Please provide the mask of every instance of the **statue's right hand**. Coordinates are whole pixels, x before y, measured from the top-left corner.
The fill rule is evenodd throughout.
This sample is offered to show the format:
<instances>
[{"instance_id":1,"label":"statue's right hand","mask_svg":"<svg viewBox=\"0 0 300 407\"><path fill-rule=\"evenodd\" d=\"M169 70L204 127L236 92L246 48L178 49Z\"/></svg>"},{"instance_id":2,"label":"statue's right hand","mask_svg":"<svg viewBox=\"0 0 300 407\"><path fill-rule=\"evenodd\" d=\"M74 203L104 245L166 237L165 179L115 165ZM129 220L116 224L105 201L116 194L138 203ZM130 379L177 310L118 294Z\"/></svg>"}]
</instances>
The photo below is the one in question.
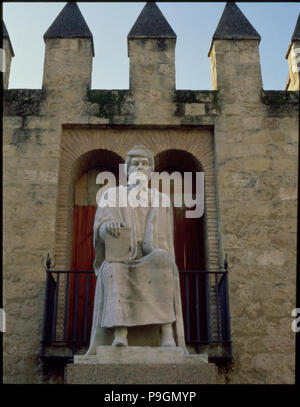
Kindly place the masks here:
<instances>
[{"instance_id":1,"label":"statue's right hand","mask_svg":"<svg viewBox=\"0 0 300 407\"><path fill-rule=\"evenodd\" d=\"M113 236L116 237L120 236L121 231L121 227L125 226L123 222L121 221L115 220L111 220L113 221L107 221L106 227L106 231Z\"/></svg>"}]
</instances>

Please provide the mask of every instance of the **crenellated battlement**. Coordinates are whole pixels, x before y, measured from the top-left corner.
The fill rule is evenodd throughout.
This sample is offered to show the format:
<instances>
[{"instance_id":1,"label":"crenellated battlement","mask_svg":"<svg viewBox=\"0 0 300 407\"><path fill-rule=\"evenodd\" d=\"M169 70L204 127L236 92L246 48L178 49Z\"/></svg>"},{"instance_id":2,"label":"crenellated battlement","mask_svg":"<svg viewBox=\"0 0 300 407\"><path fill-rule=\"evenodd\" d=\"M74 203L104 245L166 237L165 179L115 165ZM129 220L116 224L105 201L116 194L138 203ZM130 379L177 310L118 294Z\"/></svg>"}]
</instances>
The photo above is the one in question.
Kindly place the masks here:
<instances>
[{"instance_id":1,"label":"crenellated battlement","mask_svg":"<svg viewBox=\"0 0 300 407\"><path fill-rule=\"evenodd\" d=\"M128 91L116 90L99 91L91 90L92 65L94 54L93 36L76 3L68 2L44 35L45 51L43 82L42 88L45 92L47 100L47 107L51 115L61 114L67 122L77 121L98 124L108 123L117 124L123 123L132 124L186 124L213 125L221 110L228 109L229 112L242 105L263 104L262 89L262 78L259 51L260 36L235 3L227 3L213 37L209 51L212 76L212 89L219 92L219 105L201 101L194 97L192 102L178 103L178 96L183 93L176 90L175 77L175 48L177 36L155 3L147 3L127 36L128 54L130 61L130 85ZM287 90L299 90L299 73L292 70L295 65L295 55L293 51L299 42L299 18L287 54L290 66L290 71ZM8 34L5 28L6 48L10 63L13 52ZM4 86L8 86L9 68L5 74Z\"/></svg>"},{"instance_id":2,"label":"crenellated battlement","mask_svg":"<svg viewBox=\"0 0 300 407\"><path fill-rule=\"evenodd\" d=\"M130 90L141 96L141 87L146 91L147 86L151 87L150 98L147 104L153 105L149 110L155 109L155 99L162 97L170 100L175 87L175 54L176 34L155 3L147 3L127 36L128 48L128 56L130 60ZM76 2L68 2L44 35L45 47L45 57L42 87L63 88L68 88L72 82L77 83L78 88L91 87L92 60L95 55L93 36ZM228 2L221 17L213 36L208 55L210 57L212 77L212 89L216 90L220 84L222 74L233 75L238 64L245 63L245 72L241 72L241 76L247 77L256 75L259 87L261 79L259 51L258 49L261 38L259 34L234 2ZM300 46L300 18L299 16L286 55L289 65L289 73L286 90L299 90L299 68L296 72L298 50ZM4 89L8 88L11 61L14 53L8 33L4 23L3 28L4 47L6 54L7 67L4 77ZM217 49L220 66L218 66L215 53ZM238 59L237 54L242 55ZM254 59L256 68L254 69Z\"/></svg>"}]
</instances>

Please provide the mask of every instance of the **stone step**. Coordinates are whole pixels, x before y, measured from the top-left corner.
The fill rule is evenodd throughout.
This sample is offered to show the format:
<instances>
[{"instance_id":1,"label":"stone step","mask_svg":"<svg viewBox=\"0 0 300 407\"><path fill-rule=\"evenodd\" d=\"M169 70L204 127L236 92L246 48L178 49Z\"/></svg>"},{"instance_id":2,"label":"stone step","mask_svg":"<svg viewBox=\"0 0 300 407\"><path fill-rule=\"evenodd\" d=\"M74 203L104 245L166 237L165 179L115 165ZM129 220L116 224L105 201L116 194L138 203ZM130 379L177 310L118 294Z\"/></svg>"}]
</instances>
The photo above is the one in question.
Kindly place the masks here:
<instances>
[{"instance_id":1,"label":"stone step","mask_svg":"<svg viewBox=\"0 0 300 407\"><path fill-rule=\"evenodd\" d=\"M208 362L208 354L186 355L183 348L140 347L134 346L123 347L101 346L97 348L97 355L80 355L74 356L74 363L67 365L65 373L65 383L68 384L216 384L217 378L217 367L213 364Z\"/></svg>"},{"instance_id":2,"label":"stone step","mask_svg":"<svg viewBox=\"0 0 300 407\"><path fill-rule=\"evenodd\" d=\"M105 364L109 365L114 364L148 364L189 363L208 363L208 355L206 354L188 355L184 353L184 349L179 347L166 347L132 346L124 347L98 346L96 355L74 355L74 364Z\"/></svg>"}]
</instances>

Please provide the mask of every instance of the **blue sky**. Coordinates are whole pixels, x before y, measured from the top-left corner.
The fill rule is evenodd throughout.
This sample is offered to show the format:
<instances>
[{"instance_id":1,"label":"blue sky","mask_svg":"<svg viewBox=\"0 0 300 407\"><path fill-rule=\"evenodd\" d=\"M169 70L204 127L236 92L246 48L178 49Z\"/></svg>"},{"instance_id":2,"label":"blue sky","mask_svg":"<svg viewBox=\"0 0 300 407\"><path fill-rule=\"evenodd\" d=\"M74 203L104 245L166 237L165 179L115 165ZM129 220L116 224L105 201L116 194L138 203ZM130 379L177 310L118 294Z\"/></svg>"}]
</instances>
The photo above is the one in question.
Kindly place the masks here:
<instances>
[{"instance_id":1,"label":"blue sky","mask_svg":"<svg viewBox=\"0 0 300 407\"><path fill-rule=\"evenodd\" d=\"M225 6L226 2L156 2L177 35L176 54L176 89L197 89L202 90L211 89L210 61L208 55L211 40ZM94 37L95 56L93 60L92 89L127 89L129 85L129 59L127 55L127 35L146 2L128 2L110 3L102 2L84 3L78 2L79 7ZM44 34L66 3L15 3L3 3L3 16L15 53L12 64L9 88L41 88L44 57ZM236 2L238 6L261 36L260 51L264 89L284 89L288 74L288 63L285 57L300 9L300 3L285 2L245 3Z\"/></svg>"}]
</instances>

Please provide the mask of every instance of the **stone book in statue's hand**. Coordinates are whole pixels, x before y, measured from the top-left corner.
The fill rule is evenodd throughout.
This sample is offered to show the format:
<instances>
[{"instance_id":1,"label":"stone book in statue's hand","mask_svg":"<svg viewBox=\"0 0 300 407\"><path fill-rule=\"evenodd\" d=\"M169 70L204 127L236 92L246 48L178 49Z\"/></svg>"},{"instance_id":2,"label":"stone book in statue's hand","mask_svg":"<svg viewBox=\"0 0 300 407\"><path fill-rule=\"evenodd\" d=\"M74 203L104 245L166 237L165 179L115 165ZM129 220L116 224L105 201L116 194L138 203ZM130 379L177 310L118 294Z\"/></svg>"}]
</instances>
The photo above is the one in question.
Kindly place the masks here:
<instances>
[{"instance_id":1,"label":"stone book in statue's hand","mask_svg":"<svg viewBox=\"0 0 300 407\"><path fill-rule=\"evenodd\" d=\"M105 259L110 262L122 262L130 260L131 250L131 229L128 227L121 227L121 232L119 236L115 237L108 233L106 233L105 238Z\"/></svg>"}]
</instances>

